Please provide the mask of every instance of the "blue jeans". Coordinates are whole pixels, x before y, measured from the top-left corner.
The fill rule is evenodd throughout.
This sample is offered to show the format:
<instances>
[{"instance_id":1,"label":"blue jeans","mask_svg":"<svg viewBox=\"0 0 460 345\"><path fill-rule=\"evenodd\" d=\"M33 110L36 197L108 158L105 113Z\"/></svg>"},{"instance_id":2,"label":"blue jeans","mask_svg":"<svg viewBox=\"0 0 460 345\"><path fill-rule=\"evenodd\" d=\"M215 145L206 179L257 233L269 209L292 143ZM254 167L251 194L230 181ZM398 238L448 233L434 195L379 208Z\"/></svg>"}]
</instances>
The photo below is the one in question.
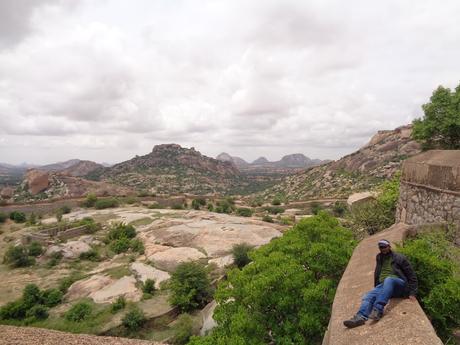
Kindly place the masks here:
<instances>
[{"instance_id":1,"label":"blue jeans","mask_svg":"<svg viewBox=\"0 0 460 345\"><path fill-rule=\"evenodd\" d=\"M375 288L364 295L358 314L367 319L373 308L375 308L379 311L383 313L384 307L388 302L390 298L395 297L403 297L406 284L404 280L400 278L392 277L386 277L384 282L376 286Z\"/></svg>"}]
</instances>

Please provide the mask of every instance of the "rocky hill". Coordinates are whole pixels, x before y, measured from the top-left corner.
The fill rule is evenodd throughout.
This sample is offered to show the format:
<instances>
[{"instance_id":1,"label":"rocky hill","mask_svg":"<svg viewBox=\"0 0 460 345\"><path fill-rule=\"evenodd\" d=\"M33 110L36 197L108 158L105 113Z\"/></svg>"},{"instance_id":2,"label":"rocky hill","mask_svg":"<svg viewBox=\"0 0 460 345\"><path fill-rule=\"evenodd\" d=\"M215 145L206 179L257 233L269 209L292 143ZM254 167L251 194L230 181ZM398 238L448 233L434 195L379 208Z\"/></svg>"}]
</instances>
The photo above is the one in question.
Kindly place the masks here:
<instances>
[{"instance_id":1,"label":"rocky hill","mask_svg":"<svg viewBox=\"0 0 460 345\"><path fill-rule=\"evenodd\" d=\"M26 173L22 182L12 193L11 197L15 201L31 201L43 199L60 198L75 198L82 197L89 193L93 193L99 196L107 196L128 195L134 193L132 189L126 187L118 186L105 182L90 181L85 179L60 172L47 172L36 169L29 169ZM3 193L6 188L1 191Z\"/></svg>"},{"instance_id":2,"label":"rocky hill","mask_svg":"<svg viewBox=\"0 0 460 345\"><path fill-rule=\"evenodd\" d=\"M369 143L357 151L340 159L285 178L283 182L262 193L265 198L271 198L277 194L285 195L291 200L302 200L315 198L336 197L343 198L354 192L368 190L385 180L392 177L400 168L403 160L420 152L421 148L419 144L411 139L410 135L412 130L411 124L391 130L380 131L372 137Z\"/></svg>"},{"instance_id":3,"label":"rocky hill","mask_svg":"<svg viewBox=\"0 0 460 345\"><path fill-rule=\"evenodd\" d=\"M311 159L300 153L297 153L283 156L281 160L272 162L264 157L260 157L251 163L246 162L245 160L239 157L232 156L227 153L221 153L216 158L217 160L231 162L242 172L250 171L251 172L256 172L258 171L266 173L271 171L275 173L293 173L289 169L299 170L322 164L329 162L317 159Z\"/></svg>"},{"instance_id":4,"label":"rocky hill","mask_svg":"<svg viewBox=\"0 0 460 345\"><path fill-rule=\"evenodd\" d=\"M90 173L95 170L99 169L103 167L103 165L90 161L77 159L74 159L63 162L60 162L43 166L38 167L37 169L42 171L51 172L61 172L68 175L75 176L84 176Z\"/></svg>"},{"instance_id":5,"label":"rocky hill","mask_svg":"<svg viewBox=\"0 0 460 345\"><path fill-rule=\"evenodd\" d=\"M143 156L138 156L109 168L102 168L87 175L89 178L106 181L134 188L138 190L148 190L154 193L166 194L185 193L202 194L224 192L238 186L242 179L239 171L232 162L217 160L203 155L193 148L188 149L176 144L155 145L151 153Z\"/></svg>"}]
</instances>

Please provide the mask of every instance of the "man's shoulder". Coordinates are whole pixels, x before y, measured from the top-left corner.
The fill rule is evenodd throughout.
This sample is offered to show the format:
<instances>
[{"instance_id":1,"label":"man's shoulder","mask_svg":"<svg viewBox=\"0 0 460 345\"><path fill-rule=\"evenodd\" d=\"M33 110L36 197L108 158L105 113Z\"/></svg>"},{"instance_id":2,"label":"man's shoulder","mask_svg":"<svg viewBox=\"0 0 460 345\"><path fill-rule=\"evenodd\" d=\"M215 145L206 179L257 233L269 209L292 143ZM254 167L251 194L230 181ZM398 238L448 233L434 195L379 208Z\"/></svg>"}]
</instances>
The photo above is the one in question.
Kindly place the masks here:
<instances>
[{"instance_id":1,"label":"man's shoulder","mask_svg":"<svg viewBox=\"0 0 460 345\"><path fill-rule=\"evenodd\" d=\"M406 256L404 254L396 252L392 252L393 256L393 260L403 261L407 260Z\"/></svg>"}]
</instances>

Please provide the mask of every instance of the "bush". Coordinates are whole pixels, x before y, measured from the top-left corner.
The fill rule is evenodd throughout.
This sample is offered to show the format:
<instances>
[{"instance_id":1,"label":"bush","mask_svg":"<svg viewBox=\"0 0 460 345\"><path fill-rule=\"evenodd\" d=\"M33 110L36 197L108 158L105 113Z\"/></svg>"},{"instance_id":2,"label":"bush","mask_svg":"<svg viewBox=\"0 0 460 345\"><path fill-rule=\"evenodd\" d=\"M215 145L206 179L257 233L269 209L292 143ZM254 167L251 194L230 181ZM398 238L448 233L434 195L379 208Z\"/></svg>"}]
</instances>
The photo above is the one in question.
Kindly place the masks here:
<instances>
[{"instance_id":1,"label":"bush","mask_svg":"<svg viewBox=\"0 0 460 345\"><path fill-rule=\"evenodd\" d=\"M0 223L2 223L7 222L5 221L9 218L8 217L5 213L0 212Z\"/></svg>"},{"instance_id":2,"label":"bush","mask_svg":"<svg viewBox=\"0 0 460 345\"><path fill-rule=\"evenodd\" d=\"M98 200L97 196L95 194L91 193L89 193L86 197L85 201L82 204L83 208L84 207L90 208L88 207L94 207L95 204Z\"/></svg>"},{"instance_id":3,"label":"bush","mask_svg":"<svg viewBox=\"0 0 460 345\"><path fill-rule=\"evenodd\" d=\"M62 214L69 214L71 211L71 207L68 205L64 205L59 209Z\"/></svg>"},{"instance_id":4,"label":"bush","mask_svg":"<svg viewBox=\"0 0 460 345\"><path fill-rule=\"evenodd\" d=\"M144 314L142 310L138 308L135 308L129 312L124 316L122 320L122 324L129 332L133 332L138 330L143 326L146 321L146 319Z\"/></svg>"},{"instance_id":5,"label":"bush","mask_svg":"<svg viewBox=\"0 0 460 345\"><path fill-rule=\"evenodd\" d=\"M111 313L115 314L116 313L120 310L124 309L126 306L126 299L123 297L125 296L119 296L113 304L112 302L111 309Z\"/></svg>"},{"instance_id":6,"label":"bush","mask_svg":"<svg viewBox=\"0 0 460 345\"><path fill-rule=\"evenodd\" d=\"M75 304L65 313L65 317L68 321L79 322L80 322L90 317L92 313L93 308L92 305L87 302L80 302L76 304Z\"/></svg>"},{"instance_id":7,"label":"bush","mask_svg":"<svg viewBox=\"0 0 460 345\"><path fill-rule=\"evenodd\" d=\"M250 208L246 208L242 207L237 209L237 214L240 216L247 217L251 217L252 215L252 210Z\"/></svg>"},{"instance_id":8,"label":"bush","mask_svg":"<svg viewBox=\"0 0 460 345\"><path fill-rule=\"evenodd\" d=\"M133 196L130 196L126 197L124 201L126 204L130 204L130 205L135 203L139 200L135 197Z\"/></svg>"},{"instance_id":9,"label":"bush","mask_svg":"<svg viewBox=\"0 0 460 345\"><path fill-rule=\"evenodd\" d=\"M275 223L274 222L273 218L269 215L264 215L262 218L263 221L271 223Z\"/></svg>"},{"instance_id":10,"label":"bush","mask_svg":"<svg viewBox=\"0 0 460 345\"><path fill-rule=\"evenodd\" d=\"M281 207L275 206L271 206L273 207L265 207L264 209L270 213L270 214L274 214L275 215L281 213L285 212L283 211L285 210Z\"/></svg>"},{"instance_id":11,"label":"bush","mask_svg":"<svg viewBox=\"0 0 460 345\"><path fill-rule=\"evenodd\" d=\"M26 222L26 217L25 213L16 211L14 211L10 213L9 216L10 219L17 223L22 223Z\"/></svg>"},{"instance_id":12,"label":"bush","mask_svg":"<svg viewBox=\"0 0 460 345\"><path fill-rule=\"evenodd\" d=\"M344 216L347 211L347 206L344 202L338 201L336 201L332 207L333 215L337 217L341 217Z\"/></svg>"},{"instance_id":13,"label":"bush","mask_svg":"<svg viewBox=\"0 0 460 345\"><path fill-rule=\"evenodd\" d=\"M152 295L155 291L155 281L151 279L147 279L142 285L142 289L143 293L146 293Z\"/></svg>"},{"instance_id":14,"label":"bush","mask_svg":"<svg viewBox=\"0 0 460 345\"><path fill-rule=\"evenodd\" d=\"M121 239L122 238L131 239L135 237L136 237L136 231L133 225L127 225L120 223L114 226L109 232L106 239L109 242L113 240Z\"/></svg>"},{"instance_id":15,"label":"bush","mask_svg":"<svg viewBox=\"0 0 460 345\"><path fill-rule=\"evenodd\" d=\"M95 262L97 262L101 260L101 258L98 252L94 249L90 249L89 251L81 253L79 256L79 259L83 260L87 260Z\"/></svg>"},{"instance_id":16,"label":"bush","mask_svg":"<svg viewBox=\"0 0 460 345\"><path fill-rule=\"evenodd\" d=\"M109 198L105 199L100 199L95 202L94 207L99 210L102 209L112 208L120 206L119 205L119 203L117 199L113 198Z\"/></svg>"},{"instance_id":17,"label":"bush","mask_svg":"<svg viewBox=\"0 0 460 345\"><path fill-rule=\"evenodd\" d=\"M13 301L8 303L0 308L0 319L5 320L11 319L20 320L24 319L26 315L28 308L23 302L20 298L19 300Z\"/></svg>"},{"instance_id":18,"label":"bush","mask_svg":"<svg viewBox=\"0 0 460 345\"><path fill-rule=\"evenodd\" d=\"M42 298L41 293L37 285L33 284L27 284L23 291L22 298L23 303L28 309L34 306L34 305L41 304L42 302Z\"/></svg>"},{"instance_id":19,"label":"bush","mask_svg":"<svg viewBox=\"0 0 460 345\"><path fill-rule=\"evenodd\" d=\"M184 208L183 204L173 204L171 207L172 209L177 210L183 210Z\"/></svg>"},{"instance_id":20,"label":"bush","mask_svg":"<svg viewBox=\"0 0 460 345\"><path fill-rule=\"evenodd\" d=\"M156 209L160 208L160 207L159 203L155 202L151 203L148 207L150 209Z\"/></svg>"},{"instance_id":21,"label":"bush","mask_svg":"<svg viewBox=\"0 0 460 345\"><path fill-rule=\"evenodd\" d=\"M130 243L130 246L133 251L137 252L141 255L144 254L145 250L145 247L143 243L140 239L134 238L136 239L132 239Z\"/></svg>"},{"instance_id":22,"label":"bush","mask_svg":"<svg viewBox=\"0 0 460 345\"><path fill-rule=\"evenodd\" d=\"M44 290L41 294L41 299L43 304L47 307L51 308L61 303L63 297L63 293L60 290L56 289L46 289L48 290Z\"/></svg>"},{"instance_id":23,"label":"bush","mask_svg":"<svg viewBox=\"0 0 460 345\"><path fill-rule=\"evenodd\" d=\"M49 315L48 312L48 308L42 305L35 305L26 312L26 317L32 321L41 320L47 319Z\"/></svg>"},{"instance_id":24,"label":"bush","mask_svg":"<svg viewBox=\"0 0 460 345\"><path fill-rule=\"evenodd\" d=\"M205 269L203 266L195 262L186 262L178 265L170 280L171 293L170 302L171 304L179 307L181 311L189 311L205 305L209 300L211 296L210 282Z\"/></svg>"},{"instance_id":25,"label":"bush","mask_svg":"<svg viewBox=\"0 0 460 345\"><path fill-rule=\"evenodd\" d=\"M31 256L36 257L40 256L43 252L43 250L42 245L38 242L36 241L32 241L28 248L28 254Z\"/></svg>"},{"instance_id":26,"label":"bush","mask_svg":"<svg viewBox=\"0 0 460 345\"><path fill-rule=\"evenodd\" d=\"M286 232L282 237L274 239L269 243L251 252L252 263L240 270L235 269L228 272L226 281L220 283L215 296L218 305L214 314L218 324L209 336L198 341L195 337L190 344L264 344L269 342L275 344L320 344L328 324L335 290L352 253L355 243L351 232L341 227L336 219L322 211L317 216L302 220L292 229Z\"/></svg>"},{"instance_id":27,"label":"bush","mask_svg":"<svg viewBox=\"0 0 460 345\"><path fill-rule=\"evenodd\" d=\"M6 252L4 256L3 262L13 267L25 267L33 265L35 262L34 258L28 256L27 250L24 246L20 245L18 246L10 246Z\"/></svg>"},{"instance_id":28,"label":"bush","mask_svg":"<svg viewBox=\"0 0 460 345\"><path fill-rule=\"evenodd\" d=\"M130 247L130 241L128 238L122 237L122 238L115 240L110 243L110 249L117 254L123 253L128 251Z\"/></svg>"},{"instance_id":29,"label":"bush","mask_svg":"<svg viewBox=\"0 0 460 345\"><path fill-rule=\"evenodd\" d=\"M69 287L75 282L83 278L84 277L80 274L78 273L74 273L70 275L70 276L62 278L59 283L58 290L65 294L67 293Z\"/></svg>"},{"instance_id":30,"label":"bush","mask_svg":"<svg viewBox=\"0 0 460 345\"><path fill-rule=\"evenodd\" d=\"M313 215L317 215L323 208L322 205L317 202L312 202L310 206L311 207L311 211Z\"/></svg>"},{"instance_id":31,"label":"bush","mask_svg":"<svg viewBox=\"0 0 460 345\"><path fill-rule=\"evenodd\" d=\"M447 236L443 231L438 229L431 232L420 234L414 239L404 241L404 248L399 248L399 251L407 256L411 263L416 273L418 279L419 297L422 307L428 315L439 336L445 341L451 336L453 329L460 327L460 317L458 311L460 308L460 280L455 276L460 270L460 265L457 260L460 255L460 250L447 240Z\"/></svg>"},{"instance_id":32,"label":"bush","mask_svg":"<svg viewBox=\"0 0 460 345\"><path fill-rule=\"evenodd\" d=\"M214 210L214 205L212 203L208 203L207 206L208 211L213 212Z\"/></svg>"},{"instance_id":33,"label":"bush","mask_svg":"<svg viewBox=\"0 0 460 345\"><path fill-rule=\"evenodd\" d=\"M279 198L275 198L273 199L271 204L275 206L277 206L281 205L281 200Z\"/></svg>"},{"instance_id":34,"label":"bush","mask_svg":"<svg viewBox=\"0 0 460 345\"><path fill-rule=\"evenodd\" d=\"M192 317L188 314L182 314L178 317L177 321L176 328L175 336L174 334L172 341L172 344L177 345L182 345L187 344L190 338L193 334L193 321Z\"/></svg>"},{"instance_id":35,"label":"bush","mask_svg":"<svg viewBox=\"0 0 460 345\"><path fill-rule=\"evenodd\" d=\"M232 250L232 254L234 259L234 263L236 264L238 268L242 268L252 261L251 260L248 255L249 252L252 248L253 247L246 243L240 243L242 244L237 244L233 246Z\"/></svg>"},{"instance_id":36,"label":"bush","mask_svg":"<svg viewBox=\"0 0 460 345\"><path fill-rule=\"evenodd\" d=\"M201 198L198 199L196 199L192 200L192 204L191 205L193 209L198 210L203 206L207 205L205 199Z\"/></svg>"}]
</instances>

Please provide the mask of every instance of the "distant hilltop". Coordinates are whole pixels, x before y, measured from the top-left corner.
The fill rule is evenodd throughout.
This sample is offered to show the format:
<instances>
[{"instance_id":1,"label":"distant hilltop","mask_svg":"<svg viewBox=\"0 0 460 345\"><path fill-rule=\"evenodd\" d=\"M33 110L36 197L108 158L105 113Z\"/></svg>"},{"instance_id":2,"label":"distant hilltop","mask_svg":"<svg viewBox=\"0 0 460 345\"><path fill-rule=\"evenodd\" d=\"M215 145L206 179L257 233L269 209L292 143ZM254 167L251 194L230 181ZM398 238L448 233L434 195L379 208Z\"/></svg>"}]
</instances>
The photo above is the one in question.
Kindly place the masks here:
<instances>
[{"instance_id":1,"label":"distant hilltop","mask_svg":"<svg viewBox=\"0 0 460 345\"><path fill-rule=\"evenodd\" d=\"M243 170L253 170L258 168L266 170L271 168L276 169L303 169L324 164L329 162L329 160L311 159L303 154L297 153L292 154L283 156L279 161L270 162L267 158L263 157L259 157L251 163L246 162L245 160L239 157L233 156L225 152L220 154L215 158L218 160L228 162L232 162L238 169Z\"/></svg>"}]
</instances>

